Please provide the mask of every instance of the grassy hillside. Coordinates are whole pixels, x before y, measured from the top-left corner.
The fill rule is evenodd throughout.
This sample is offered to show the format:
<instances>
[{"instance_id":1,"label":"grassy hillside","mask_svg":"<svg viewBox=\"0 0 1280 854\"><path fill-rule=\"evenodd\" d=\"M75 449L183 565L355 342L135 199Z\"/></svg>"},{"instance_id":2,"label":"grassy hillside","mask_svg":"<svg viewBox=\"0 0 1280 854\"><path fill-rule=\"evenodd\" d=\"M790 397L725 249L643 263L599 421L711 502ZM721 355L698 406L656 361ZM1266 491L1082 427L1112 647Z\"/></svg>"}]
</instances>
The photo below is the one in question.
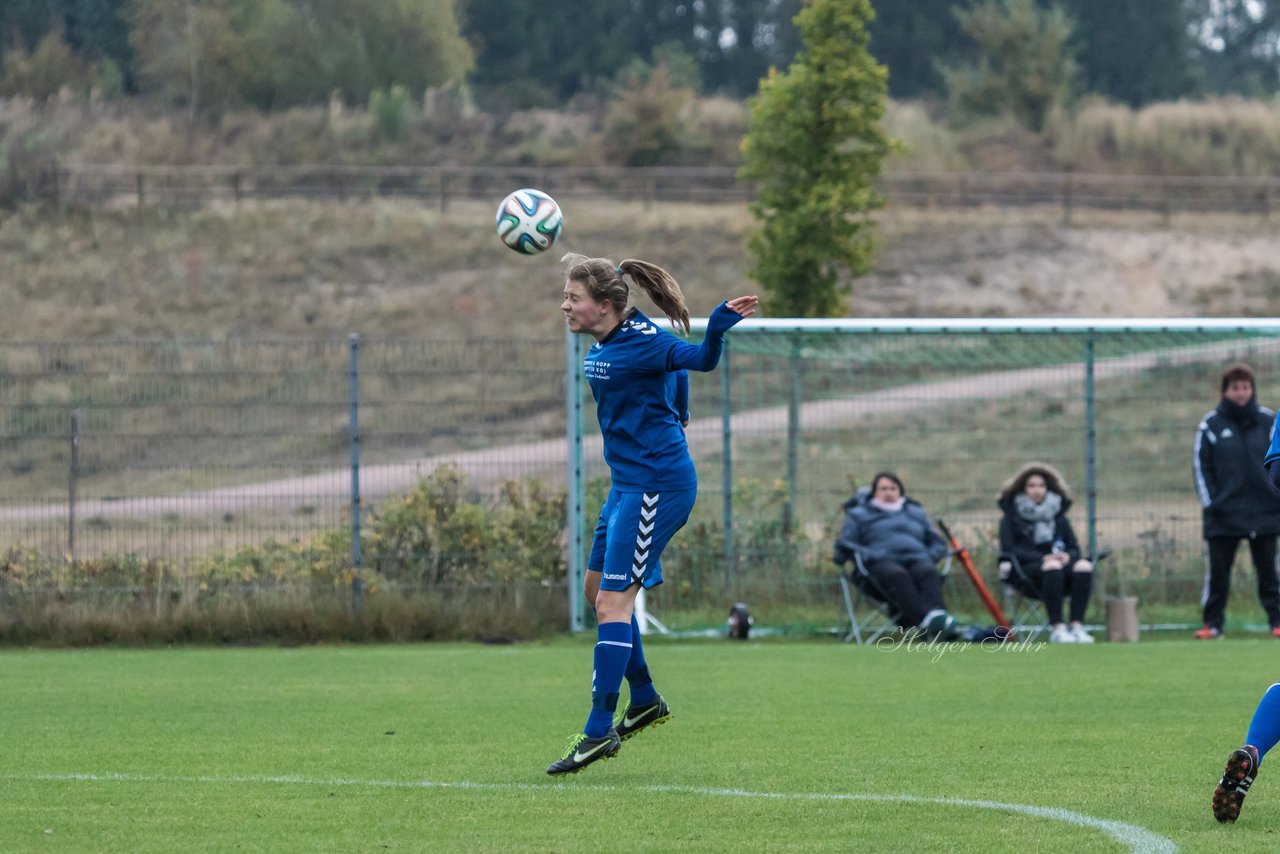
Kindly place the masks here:
<instances>
[{"instance_id":1,"label":"grassy hillside","mask_svg":"<svg viewBox=\"0 0 1280 854\"><path fill-rule=\"evenodd\" d=\"M560 244L545 257L527 258L505 249L493 234L491 205L459 201L446 213L406 200L253 203L183 211L98 209L63 211L31 206L0 215L0 304L14 308L0 313L0 334L9 340L334 336L353 331L372 337L538 337L559 334L560 251L655 260L681 279L694 314L704 314L725 296L758 289L747 277L744 238L751 219L742 205L612 204L600 199L566 199L567 228ZM1057 210L983 211L954 213L886 212L881 217L882 252L876 272L856 283L848 313L866 316L1178 316L1280 313L1280 245L1271 226L1258 218L1177 216L1168 229L1148 214L1077 216L1074 227L1062 227Z\"/></svg>"},{"instance_id":2,"label":"grassy hillside","mask_svg":"<svg viewBox=\"0 0 1280 854\"><path fill-rule=\"evenodd\" d=\"M537 258L521 257L502 246L494 234L490 205L458 203L446 216L408 201L345 203L284 202L176 213L95 211L58 215L46 210L27 209L0 220L0 301L20 308L0 316L0 335L10 338L71 338L324 336L356 331L380 337L538 336L559 331L560 251ZM743 210L739 208L620 209L598 202L578 202L569 207L570 227L557 250L660 259L686 280L694 312L707 312L724 292L741 289Z\"/></svg>"}]
</instances>

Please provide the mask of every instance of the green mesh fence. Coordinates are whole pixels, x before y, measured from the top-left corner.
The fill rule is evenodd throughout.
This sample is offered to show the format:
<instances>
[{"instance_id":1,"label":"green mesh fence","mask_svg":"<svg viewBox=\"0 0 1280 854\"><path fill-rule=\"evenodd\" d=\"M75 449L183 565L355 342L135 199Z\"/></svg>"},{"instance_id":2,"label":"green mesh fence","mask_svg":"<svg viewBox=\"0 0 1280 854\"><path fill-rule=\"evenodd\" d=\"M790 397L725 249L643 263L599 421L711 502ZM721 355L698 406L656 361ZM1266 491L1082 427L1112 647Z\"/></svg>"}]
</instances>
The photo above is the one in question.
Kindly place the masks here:
<instances>
[{"instance_id":1,"label":"green mesh fence","mask_svg":"<svg viewBox=\"0 0 1280 854\"><path fill-rule=\"evenodd\" d=\"M403 561L453 561L448 585L562 586L572 625L590 624L577 590L586 540L608 485L590 398L574 353L580 341L460 340L329 339L320 341L0 343L0 594L33 580L32 563L57 564L38 582L67 591L148 587L129 572L177 578L226 555L251 554L228 571L247 586L269 583L281 553L297 562L337 561L376 586L384 561L357 571L350 536L358 530L366 556L377 549L377 526L392 512L413 519L397 501L446 466L460 474L460 494L439 505L447 516L465 499L477 525L519 523L489 512L515 481L570 498L567 577L560 562L524 545L506 550L474 531L429 543ZM1218 401L1218 378L1229 363L1244 360L1256 369L1264 405L1280 372L1280 329L1266 321L1100 322L1065 321L795 323L751 320L734 329L720 370L691 377L693 420L687 430L701 481L694 518L663 555L668 582L647 597L647 606L667 627L690 630L721 626L733 602L746 601L759 626L805 630L835 626L841 611L830 551L845 499L879 469L895 469L931 515L948 521L993 587L997 492L1005 479L1027 460L1045 460L1062 470L1074 491L1073 521L1083 542L1113 551L1099 572L1093 621L1107 595L1137 595L1146 623L1196 623L1205 562L1190 457L1196 424ZM1240 551L1230 618L1235 626L1261 622L1245 550ZM947 582L950 605L972 621L987 619L963 573Z\"/></svg>"},{"instance_id":2,"label":"green mesh fence","mask_svg":"<svg viewBox=\"0 0 1280 854\"><path fill-rule=\"evenodd\" d=\"M358 452L363 516L374 516L388 497L403 493L444 464L462 461L479 484L537 475L563 481L563 463L520 448L527 443L564 436L563 342L459 341L335 341L0 344L0 548L59 558L92 559L124 554L177 563L348 528L351 524L353 444ZM351 427L353 395L357 409L356 442Z\"/></svg>"},{"instance_id":3,"label":"green mesh fence","mask_svg":"<svg viewBox=\"0 0 1280 854\"><path fill-rule=\"evenodd\" d=\"M1204 564L1200 512L1192 475L1192 445L1198 421L1217 403L1220 374L1232 361L1247 361L1258 373L1263 403L1280 366L1280 338L1267 320L1178 322L908 321L792 324L785 321L746 322L730 333L725 378L716 374L690 378L694 418L688 432L700 474L700 498L693 520L663 556L669 582L651 593L646 604L664 625L687 628L722 621L732 602L745 601L762 626L811 628L840 617L830 546L842 520L841 504L878 470L895 470L932 516L948 522L998 597L995 575L999 490L1021 465L1037 459L1062 470L1073 491L1072 521L1086 550L1111 550L1099 569L1092 619L1101 622L1105 596L1137 595L1147 624L1197 625ZM1240 549L1232 619L1265 625L1245 549ZM963 572L948 580L948 603L970 620L991 622ZM588 453L587 531L605 475L599 460ZM596 429L590 415L583 420L588 435Z\"/></svg>"}]
</instances>

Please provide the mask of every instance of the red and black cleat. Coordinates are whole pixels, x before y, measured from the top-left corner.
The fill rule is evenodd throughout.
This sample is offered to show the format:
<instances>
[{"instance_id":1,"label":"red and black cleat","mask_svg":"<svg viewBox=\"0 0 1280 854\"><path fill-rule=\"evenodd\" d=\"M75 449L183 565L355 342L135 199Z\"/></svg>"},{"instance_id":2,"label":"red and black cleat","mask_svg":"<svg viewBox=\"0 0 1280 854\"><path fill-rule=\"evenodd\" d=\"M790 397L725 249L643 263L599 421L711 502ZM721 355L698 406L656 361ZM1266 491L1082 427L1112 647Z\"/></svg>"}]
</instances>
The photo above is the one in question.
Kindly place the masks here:
<instances>
[{"instance_id":1,"label":"red and black cleat","mask_svg":"<svg viewBox=\"0 0 1280 854\"><path fill-rule=\"evenodd\" d=\"M1232 752L1227 761L1222 779L1213 793L1212 804L1213 816L1221 823L1234 823L1239 816L1243 800L1255 778L1260 759L1256 748L1250 745L1245 745Z\"/></svg>"}]
</instances>

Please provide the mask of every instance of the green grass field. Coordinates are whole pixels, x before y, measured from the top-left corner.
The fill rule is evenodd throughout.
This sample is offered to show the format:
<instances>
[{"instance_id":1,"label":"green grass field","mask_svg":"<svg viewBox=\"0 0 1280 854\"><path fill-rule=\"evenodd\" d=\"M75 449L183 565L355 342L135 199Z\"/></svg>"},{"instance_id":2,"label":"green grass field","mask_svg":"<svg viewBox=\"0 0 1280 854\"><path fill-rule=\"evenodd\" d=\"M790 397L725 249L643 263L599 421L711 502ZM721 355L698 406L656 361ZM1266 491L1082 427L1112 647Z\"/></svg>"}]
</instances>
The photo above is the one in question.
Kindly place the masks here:
<instances>
[{"instance_id":1,"label":"green grass field","mask_svg":"<svg viewBox=\"0 0 1280 854\"><path fill-rule=\"evenodd\" d=\"M1165 640L1077 647L856 648L829 641L648 641L649 662L675 713L671 723L627 741L618 757L561 780L543 773L586 714L591 640L585 637L532 645L12 651L1 653L0 851L727 851L1152 851L1269 850L1280 813L1280 775L1261 774L1237 826L1218 826L1207 803L1227 753L1241 741L1257 699L1275 677L1275 641L1235 638L1213 643Z\"/></svg>"}]
</instances>

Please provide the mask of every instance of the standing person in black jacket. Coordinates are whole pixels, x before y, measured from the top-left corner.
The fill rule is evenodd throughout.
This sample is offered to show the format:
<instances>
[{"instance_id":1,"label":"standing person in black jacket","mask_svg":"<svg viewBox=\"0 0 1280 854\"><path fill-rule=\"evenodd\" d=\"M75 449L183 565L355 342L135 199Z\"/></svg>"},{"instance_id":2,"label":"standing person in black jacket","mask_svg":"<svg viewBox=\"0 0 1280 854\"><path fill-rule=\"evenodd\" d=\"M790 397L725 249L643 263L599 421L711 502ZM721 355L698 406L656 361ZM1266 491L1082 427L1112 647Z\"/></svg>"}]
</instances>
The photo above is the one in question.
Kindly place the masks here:
<instances>
[{"instance_id":1,"label":"standing person in black jacket","mask_svg":"<svg viewBox=\"0 0 1280 854\"><path fill-rule=\"evenodd\" d=\"M1261 463L1270 448L1275 413L1257 404L1254 372L1242 363L1230 366L1221 378L1221 399L1216 408L1205 415L1198 427L1194 448L1194 470L1196 486L1202 504L1203 534L1207 544L1208 564L1203 596L1203 628L1194 633L1197 638L1221 637L1230 583L1230 574L1240 540L1247 538L1257 577L1258 595L1274 636L1280 637L1280 587L1276 567L1276 538L1280 530L1280 499L1271 490Z\"/></svg>"}]
</instances>

